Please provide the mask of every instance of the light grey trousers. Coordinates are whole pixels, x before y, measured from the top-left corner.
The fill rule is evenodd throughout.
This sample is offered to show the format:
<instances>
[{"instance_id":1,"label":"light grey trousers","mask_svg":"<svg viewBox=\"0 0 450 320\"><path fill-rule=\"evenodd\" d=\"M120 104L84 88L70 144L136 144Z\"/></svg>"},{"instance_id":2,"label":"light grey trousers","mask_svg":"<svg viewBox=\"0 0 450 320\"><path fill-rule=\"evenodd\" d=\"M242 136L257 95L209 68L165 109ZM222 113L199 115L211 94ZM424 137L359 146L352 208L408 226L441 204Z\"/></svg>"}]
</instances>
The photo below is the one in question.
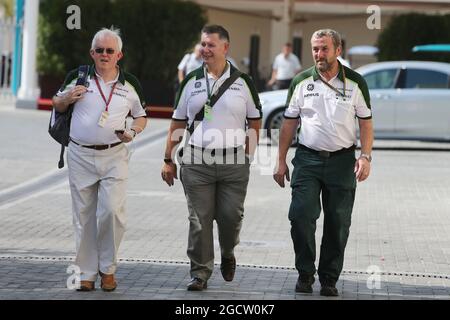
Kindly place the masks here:
<instances>
[{"instance_id":1,"label":"light grey trousers","mask_svg":"<svg viewBox=\"0 0 450 320\"><path fill-rule=\"evenodd\" d=\"M218 227L218 233L221 255L228 258L233 255L234 248L239 242L239 235L244 215L244 205L249 177L249 164L181 164L180 175L187 201L189 213L189 233L187 254L191 262L191 278L196 277L207 281L213 272L214 260L213 222L215 219Z\"/></svg>"},{"instance_id":2,"label":"light grey trousers","mask_svg":"<svg viewBox=\"0 0 450 320\"><path fill-rule=\"evenodd\" d=\"M97 277L98 271L108 274L115 274L117 261L117 252L125 230L125 211L126 189L128 174L128 151L124 144L105 150L95 150L82 147L71 142L69 145L68 156L69 181L72 199L73 215L73 223L75 231L76 247L76 256L75 263L81 270L81 280L94 281Z\"/></svg>"}]
</instances>

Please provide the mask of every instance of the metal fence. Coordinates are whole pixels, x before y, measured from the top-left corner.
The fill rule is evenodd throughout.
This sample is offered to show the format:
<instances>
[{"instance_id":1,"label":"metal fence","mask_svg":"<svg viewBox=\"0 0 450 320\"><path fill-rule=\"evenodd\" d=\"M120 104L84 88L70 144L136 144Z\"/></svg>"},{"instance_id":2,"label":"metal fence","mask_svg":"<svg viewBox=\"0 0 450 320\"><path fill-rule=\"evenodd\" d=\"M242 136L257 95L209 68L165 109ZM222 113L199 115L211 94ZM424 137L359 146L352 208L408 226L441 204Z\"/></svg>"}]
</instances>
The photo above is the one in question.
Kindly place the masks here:
<instances>
[{"instance_id":1,"label":"metal fence","mask_svg":"<svg viewBox=\"0 0 450 320\"><path fill-rule=\"evenodd\" d=\"M12 97L11 83L12 81L12 59L14 44L14 24L13 19L0 19L0 98L5 98Z\"/></svg>"}]
</instances>

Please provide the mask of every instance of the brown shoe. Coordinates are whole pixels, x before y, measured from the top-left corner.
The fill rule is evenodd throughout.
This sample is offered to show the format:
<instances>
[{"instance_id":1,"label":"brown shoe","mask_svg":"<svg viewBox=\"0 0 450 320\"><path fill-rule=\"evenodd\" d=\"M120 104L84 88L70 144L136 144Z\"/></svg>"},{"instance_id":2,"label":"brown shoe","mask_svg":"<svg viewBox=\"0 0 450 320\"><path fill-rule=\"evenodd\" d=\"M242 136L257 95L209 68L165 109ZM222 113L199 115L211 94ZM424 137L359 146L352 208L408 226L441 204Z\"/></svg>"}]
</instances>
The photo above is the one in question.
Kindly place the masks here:
<instances>
[{"instance_id":1,"label":"brown shoe","mask_svg":"<svg viewBox=\"0 0 450 320\"><path fill-rule=\"evenodd\" d=\"M236 260L234 256L230 258L226 258L222 256L221 265L220 267L222 275L225 281L232 281L234 278L236 266Z\"/></svg>"},{"instance_id":2,"label":"brown shoe","mask_svg":"<svg viewBox=\"0 0 450 320\"><path fill-rule=\"evenodd\" d=\"M103 291L110 292L115 290L117 286L117 282L115 280L114 274L105 274L101 272L100 271L101 279L101 287Z\"/></svg>"},{"instance_id":3,"label":"brown shoe","mask_svg":"<svg viewBox=\"0 0 450 320\"><path fill-rule=\"evenodd\" d=\"M190 291L201 291L205 289L207 289L207 281L203 280L199 278L194 278L188 283L187 288L187 290Z\"/></svg>"},{"instance_id":4,"label":"brown shoe","mask_svg":"<svg viewBox=\"0 0 450 320\"><path fill-rule=\"evenodd\" d=\"M95 283L96 282L92 281L81 280L80 285L81 286L77 289L75 290L79 291L83 291L85 292L87 291L91 291L95 290Z\"/></svg>"}]
</instances>

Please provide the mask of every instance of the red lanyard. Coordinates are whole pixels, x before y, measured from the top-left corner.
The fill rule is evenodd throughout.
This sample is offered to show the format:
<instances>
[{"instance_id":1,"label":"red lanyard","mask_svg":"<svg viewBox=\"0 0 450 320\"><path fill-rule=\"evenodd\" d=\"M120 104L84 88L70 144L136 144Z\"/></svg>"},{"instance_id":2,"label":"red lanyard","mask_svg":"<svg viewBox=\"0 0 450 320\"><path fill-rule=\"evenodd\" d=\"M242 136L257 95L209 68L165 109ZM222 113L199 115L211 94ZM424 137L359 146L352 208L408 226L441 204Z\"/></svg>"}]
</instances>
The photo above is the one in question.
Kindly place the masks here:
<instances>
[{"instance_id":1,"label":"red lanyard","mask_svg":"<svg viewBox=\"0 0 450 320\"><path fill-rule=\"evenodd\" d=\"M111 102L113 93L117 83L117 80L113 85L108 99L107 101L105 97L98 80L96 75L95 77L95 81L99 91L106 105L106 107L105 111L108 112L108 108L110 103Z\"/></svg>"}]
</instances>

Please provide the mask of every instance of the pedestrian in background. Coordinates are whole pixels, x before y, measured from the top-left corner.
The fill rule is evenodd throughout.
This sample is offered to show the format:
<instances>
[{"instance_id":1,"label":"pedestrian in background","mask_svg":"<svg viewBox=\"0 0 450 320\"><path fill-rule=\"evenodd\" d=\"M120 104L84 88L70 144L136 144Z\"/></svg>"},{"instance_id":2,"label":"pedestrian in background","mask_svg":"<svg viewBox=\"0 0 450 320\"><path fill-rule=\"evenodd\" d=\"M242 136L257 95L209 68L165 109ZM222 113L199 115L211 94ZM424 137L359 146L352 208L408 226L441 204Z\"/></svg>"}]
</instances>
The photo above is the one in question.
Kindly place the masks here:
<instances>
[{"instance_id":1,"label":"pedestrian in background","mask_svg":"<svg viewBox=\"0 0 450 320\"><path fill-rule=\"evenodd\" d=\"M274 61L272 68L272 74L270 79L267 84L268 86L272 87L272 90L278 90L285 89L289 88L290 83L295 76L301 69L301 65L299 60L297 56L292 53L292 43L286 43L283 47L281 53L277 55Z\"/></svg>"},{"instance_id":2,"label":"pedestrian in background","mask_svg":"<svg viewBox=\"0 0 450 320\"><path fill-rule=\"evenodd\" d=\"M192 71L198 68L202 65L203 61L201 57L200 48L201 50L201 46L200 44L196 44L194 48L193 52L185 54L178 66L178 79L180 84L183 81L187 74L188 74Z\"/></svg>"}]
</instances>

